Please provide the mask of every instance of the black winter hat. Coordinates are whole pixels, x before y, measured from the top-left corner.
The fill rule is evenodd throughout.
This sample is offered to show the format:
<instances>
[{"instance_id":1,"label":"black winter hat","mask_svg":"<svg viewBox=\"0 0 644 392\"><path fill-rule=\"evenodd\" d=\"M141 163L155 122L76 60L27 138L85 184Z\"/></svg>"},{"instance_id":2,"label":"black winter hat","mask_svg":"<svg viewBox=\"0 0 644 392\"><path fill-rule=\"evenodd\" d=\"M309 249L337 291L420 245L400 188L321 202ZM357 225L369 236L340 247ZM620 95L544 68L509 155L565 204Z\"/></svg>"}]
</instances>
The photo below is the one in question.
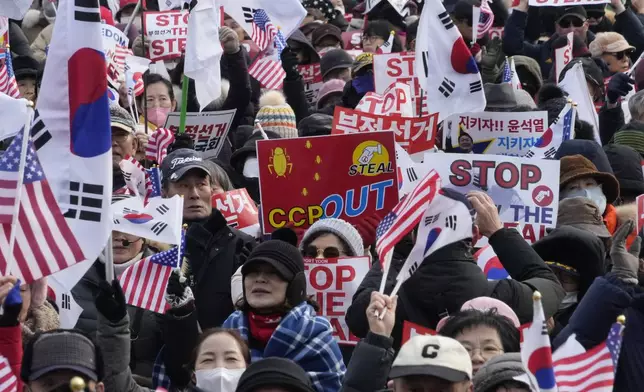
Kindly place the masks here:
<instances>
[{"instance_id":1,"label":"black winter hat","mask_svg":"<svg viewBox=\"0 0 644 392\"><path fill-rule=\"evenodd\" d=\"M13 69L15 76L18 81L24 78L30 78L37 79L40 68L40 64L37 60L30 56L21 55L13 57L12 62Z\"/></svg>"},{"instance_id":2,"label":"black winter hat","mask_svg":"<svg viewBox=\"0 0 644 392\"><path fill-rule=\"evenodd\" d=\"M306 280L304 272L304 264L303 257L299 249L286 241L278 240L269 240L255 247L242 267L241 271L242 276L246 276L256 264L265 263L271 265L288 284L286 299L291 306L296 306L307 299L306 290Z\"/></svg>"},{"instance_id":3,"label":"black winter hat","mask_svg":"<svg viewBox=\"0 0 644 392\"><path fill-rule=\"evenodd\" d=\"M237 386L236 392L253 392L260 388L281 387L286 389L290 392L315 392L312 386L310 379L305 371L296 363L288 359L275 357L271 357L254 362L245 370L240 379Z\"/></svg>"},{"instance_id":4,"label":"black winter hat","mask_svg":"<svg viewBox=\"0 0 644 392\"><path fill-rule=\"evenodd\" d=\"M349 53L342 49L334 49L329 51L322 56L320 60L320 71L323 79L331 70L344 68L348 69L352 68L354 60Z\"/></svg>"},{"instance_id":5,"label":"black winter hat","mask_svg":"<svg viewBox=\"0 0 644 392\"><path fill-rule=\"evenodd\" d=\"M299 136L304 137L319 136L330 135L332 130L333 116L321 113L315 113L301 120L298 126Z\"/></svg>"},{"instance_id":6,"label":"black winter hat","mask_svg":"<svg viewBox=\"0 0 644 392\"><path fill-rule=\"evenodd\" d=\"M644 193L644 175L641 168L641 158L639 153L629 146L621 145L611 144L603 147L615 175L620 185L620 195L627 195L634 197Z\"/></svg>"},{"instance_id":7,"label":"black winter hat","mask_svg":"<svg viewBox=\"0 0 644 392\"><path fill-rule=\"evenodd\" d=\"M254 132L244 143L242 148L236 150L232 155L230 159L230 163L232 167L241 172L244 163L246 158L250 155L256 155L257 150L256 147L256 142L259 140L264 140L260 132ZM265 131L265 132L269 139L278 139L281 137L277 133L270 131Z\"/></svg>"},{"instance_id":8,"label":"black winter hat","mask_svg":"<svg viewBox=\"0 0 644 392\"><path fill-rule=\"evenodd\" d=\"M592 162L599 172L614 174L606 154L600 145L595 140L583 140L575 139L565 141L561 144L555 156L555 159L560 159L566 156L581 155Z\"/></svg>"}]
</instances>

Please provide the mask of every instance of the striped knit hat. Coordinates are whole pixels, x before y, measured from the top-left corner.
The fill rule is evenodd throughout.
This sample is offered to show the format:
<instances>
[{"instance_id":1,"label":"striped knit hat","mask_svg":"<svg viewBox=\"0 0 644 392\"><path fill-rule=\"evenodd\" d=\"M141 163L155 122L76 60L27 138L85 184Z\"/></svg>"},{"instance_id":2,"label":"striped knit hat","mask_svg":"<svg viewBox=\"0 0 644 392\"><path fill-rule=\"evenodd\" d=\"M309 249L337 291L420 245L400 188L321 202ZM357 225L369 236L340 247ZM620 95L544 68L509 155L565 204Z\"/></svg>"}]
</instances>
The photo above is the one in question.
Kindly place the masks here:
<instances>
[{"instance_id":1,"label":"striped knit hat","mask_svg":"<svg viewBox=\"0 0 644 392\"><path fill-rule=\"evenodd\" d=\"M615 133L613 137L613 141L615 144L628 146L640 153L640 155L644 156L644 131L639 130L635 129L625 129Z\"/></svg>"},{"instance_id":2,"label":"striped knit hat","mask_svg":"<svg viewBox=\"0 0 644 392\"><path fill-rule=\"evenodd\" d=\"M272 131L278 134L283 138L294 138L298 137L298 133L295 114L291 107L287 104L284 96L281 92L274 90L269 90L260 97L259 104L260 108L255 118L260 124L265 131ZM254 132L258 132L257 126Z\"/></svg>"}]
</instances>

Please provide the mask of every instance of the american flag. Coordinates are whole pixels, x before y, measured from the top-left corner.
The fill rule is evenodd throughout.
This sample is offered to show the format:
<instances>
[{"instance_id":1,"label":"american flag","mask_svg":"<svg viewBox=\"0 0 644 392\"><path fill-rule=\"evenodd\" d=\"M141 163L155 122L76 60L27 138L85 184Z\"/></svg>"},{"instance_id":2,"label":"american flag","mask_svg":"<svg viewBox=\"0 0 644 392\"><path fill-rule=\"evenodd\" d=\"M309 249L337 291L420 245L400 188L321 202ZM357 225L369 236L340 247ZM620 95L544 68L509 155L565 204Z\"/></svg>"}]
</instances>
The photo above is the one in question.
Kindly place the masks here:
<instances>
[{"instance_id":1,"label":"american flag","mask_svg":"<svg viewBox=\"0 0 644 392\"><path fill-rule=\"evenodd\" d=\"M379 224L376 231L376 248L381 264L384 264L386 255L393 250L394 246L419 223L426 209L428 204L435 196L438 190L436 185L440 178L436 171L432 170L420 181L413 191L397 204L394 208Z\"/></svg>"},{"instance_id":2,"label":"american flag","mask_svg":"<svg viewBox=\"0 0 644 392\"><path fill-rule=\"evenodd\" d=\"M157 197L161 197L161 175L159 167L154 167L146 170L149 181L146 182L147 190L147 199Z\"/></svg>"},{"instance_id":3,"label":"american flag","mask_svg":"<svg viewBox=\"0 0 644 392\"><path fill-rule=\"evenodd\" d=\"M14 73L12 66L11 52L7 49L0 49L0 92L7 94L9 96L17 99L20 98L20 94L17 82Z\"/></svg>"},{"instance_id":4,"label":"american flag","mask_svg":"<svg viewBox=\"0 0 644 392\"><path fill-rule=\"evenodd\" d=\"M493 24L494 19L494 15L488 3L488 0L481 0L480 14L478 23L477 38L479 39L483 38L488 31L489 31Z\"/></svg>"},{"instance_id":5,"label":"american flag","mask_svg":"<svg viewBox=\"0 0 644 392\"><path fill-rule=\"evenodd\" d=\"M27 284L66 268L86 258L68 225L45 177L32 141L28 140L21 188L18 188L20 159L22 150L23 132L21 131L14 139L0 160L0 192L2 196L3 210L2 229L4 233L0 234L0 273L6 274L8 261L13 259L16 263L12 273L18 273L22 279ZM12 221L7 222L5 204L10 203L13 210L12 200L19 199L19 207L15 225L15 242L13 248L13 254L9 254L9 239L13 228Z\"/></svg>"},{"instance_id":6,"label":"american flag","mask_svg":"<svg viewBox=\"0 0 644 392\"><path fill-rule=\"evenodd\" d=\"M127 187L130 191L129 194L137 195L146 199L149 179L145 169L133 156L126 155L119 164L122 173Z\"/></svg>"},{"instance_id":7,"label":"american flag","mask_svg":"<svg viewBox=\"0 0 644 392\"><path fill-rule=\"evenodd\" d=\"M123 73L125 68L125 62L126 56L130 55L134 55L131 49L118 45L115 50L114 57L114 62L118 68L119 72L119 73Z\"/></svg>"},{"instance_id":8,"label":"american flag","mask_svg":"<svg viewBox=\"0 0 644 392\"><path fill-rule=\"evenodd\" d=\"M0 392L16 392L18 384L16 376L13 373L7 358L0 356Z\"/></svg>"},{"instance_id":9,"label":"american flag","mask_svg":"<svg viewBox=\"0 0 644 392\"><path fill-rule=\"evenodd\" d=\"M614 379L621 346L623 325L619 323L614 323L606 341L591 349L580 353L575 353L575 348L579 347L583 348L577 341L574 334L555 353L554 370L559 392L574 392L582 390L586 392L609 392L613 390Z\"/></svg>"},{"instance_id":10,"label":"american flag","mask_svg":"<svg viewBox=\"0 0 644 392\"><path fill-rule=\"evenodd\" d=\"M522 89L522 85L519 78L515 68L514 60L511 57L506 59L502 73L502 83L510 83L514 89L518 89L518 90Z\"/></svg>"},{"instance_id":11,"label":"american flag","mask_svg":"<svg viewBox=\"0 0 644 392\"><path fill-rule=\"evenodd\" d=\"M278 30L272 23L264 9L259 9L254 12L251 35L251 38L257 45L260 51L264 50L272 43L274 38L278 31Z\"/></svg>"},{"instance_id":12,"label":"american flag","mask_svg":"<svg viewBox=\"0 0 644 392\"><path fill-rule=\"evenodd\" d=\"M281 53L286 47L286 40L279 30L274 37L273 40L275 44L275 52L270 55L265 53L258 57L249 68L248 72L253 77L264 87L268 89L281 89L283 84L283 80L285 76L285 72L282 68L280 57Z\"/></svg>"},{"instance_id":13,"label":"american flag","mask_svg":"<svg viewBox=\"0 0 644 392\"><path fill-rule=\"evenodd\" d=\"M179 258L183 256L185 248L185 233L182 233L181 254L178 256L179 247L175 247L171 249L145 258L128 267L119 278L121 284L128 304L158 313L164 313L168 306L165 297L168 281L173 269L180 267Z\"/></svg>"},{"instance_id":14,"label":"american flag","mask_svg":"<svg viewBox=\"0 0 644 392\"><path fill-rule=\"evenodd\" d=\"M146 159L153 161L156 161L159 165L167 155L167 149L173 142L175 138L174 134L170 129L162 128L158 128L150 135L146 149Z\"/></svg>"}]
</instances>

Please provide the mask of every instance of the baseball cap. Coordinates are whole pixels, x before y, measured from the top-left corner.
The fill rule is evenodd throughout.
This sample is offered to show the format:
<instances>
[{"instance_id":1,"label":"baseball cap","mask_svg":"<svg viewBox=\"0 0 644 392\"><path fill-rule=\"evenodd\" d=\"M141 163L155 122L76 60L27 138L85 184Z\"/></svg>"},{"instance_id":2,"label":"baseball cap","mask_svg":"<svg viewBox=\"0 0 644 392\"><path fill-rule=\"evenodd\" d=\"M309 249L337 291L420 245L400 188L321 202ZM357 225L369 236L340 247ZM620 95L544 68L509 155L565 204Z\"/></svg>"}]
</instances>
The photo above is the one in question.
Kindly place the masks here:
<instances>
[{"instance_id":1,"label":"baseball cap","mask_svg":"<svg viewBox=\"0 0 644 392\"><path fill-rule=\"evenodd\" d=\"M30 362L23 362L22 377L24 381L33 381L49 373L60 370L70 370L81 373L94 381L98 381L98 372L96 358L96 349L93 343L90 339L78 332L69 330L57 330L45 333L37 337L33 342L31 347L32 353ZM24 368L28 365L28 369Z\"/></svg>"},{"instance_id":2,"label":"baseball cap","mask_svg":"<svg viewBox=\"0 0 644 392\"><path fill-rule=\"evenodd\" d=\"M278 240L270 240L262 243L253 249L247 260L242 267L241 273L245 276L251 269L255 265L259 263L265 263L271 265L286 282L291 282L298 273L304 271L304 264L303 257L299 249L292 245L286 242Z\"/></svg>"},{"instance_id":3,"label":"baseball cap","mask_svg":"<svg viewBox=\"0 0 644 392\"><path fill-rule=\"evenodd\" d=\"M173 182L179 181L189 170L195 169L199 169L209 175L212 175L207 165L204 161L200 153L192 149L182 148L183 149L178 149L169 154L162 162L161 167L163 178Z\"/></svg>"},{"instance_id":4,"label":"baseball cap","mask_svg":"<svg viewBox=\"0 0 644 392\"><path fill-rule=\"evenodd\" d=\"M389 376L392 379L409 376L432 376L452 382L460 382L472 379L472 365L470 357L465 348L457 341L449 337L425 335L427 336L416 336L407 341L401 348L393 363Z\"/></svg>"},{"instance_id":5,"label":"baseball cap","mask_svg":"<svg viewBox=\"0 0 644 392\"><path fill-rule=\"evenodd\" d=\"M581 19L582 20L587 20L587 12L583 6L569 6L567 7L559 7L558 13L557 22L561 21L564 18L568 16L573 16Z\"/></svg>"}]
</instances>

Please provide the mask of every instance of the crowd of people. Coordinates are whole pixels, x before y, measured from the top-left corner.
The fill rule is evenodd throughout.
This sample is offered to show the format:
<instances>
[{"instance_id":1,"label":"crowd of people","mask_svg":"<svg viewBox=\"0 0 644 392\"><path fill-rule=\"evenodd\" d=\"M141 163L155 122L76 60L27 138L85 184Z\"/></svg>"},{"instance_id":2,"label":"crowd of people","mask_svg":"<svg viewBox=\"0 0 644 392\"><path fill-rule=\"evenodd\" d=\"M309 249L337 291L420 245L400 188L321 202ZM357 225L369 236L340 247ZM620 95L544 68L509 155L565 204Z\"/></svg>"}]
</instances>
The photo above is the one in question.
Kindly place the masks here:
<instances>
[{"instance_id":1,"label":"crowd of people","mask_svg":"<svg viewBox=\"0 0 644 392\"><path fill-rule=\"evenodd\" d=\"M70 293L83 310L73 329L60 329L59 310L50 295L46 278L25 285L11 275L0 276L0 356L5 357L20 391L82 391L135 392L153 390L223 392L310 392L439 391L466 392L534 391L520 355L521 326L533 320L533 294L539 291L553 352L573 334L587 350L603 342L618 315L627 319L613 391L637 391L644 374L644 266L636 198L644 193L644 66L632 68L644 51L644 5L638 0L588 5L529 6L529 1L488 0L494 19L492 29L481 38L473 37L473 8L482 5L478 0L446 0L443 4L480 68L489 112L547 111L550 124L568 103L567 93L557 84L575 64L581 64L598 119L598 128L578 117L573 124L575 137L562 143L554 158L560 161L557 227L533 244L502 223L495 200L483 190L464 194L443 190L471 211L472 235L432 252L393 296L395 280L417 239L413 231L396 243L384 291L379 290L384 271L375 249L376 229L383 217L369 217L356 224L333 218L322 219L303 230L290 225L269 235L252 236L232 227L212 202L213 195L243 188L261 208L257 140L331 135L335 107L355 108L366 93L374 91L373 57L389 44L391 52L414 51L423 2L408 0L400 12L389 2L345 0L302 0L307 15L280 55L284 76L282 90L266 90L250 73L252 39L228 13L218 35L224 52L221 62L222 96L205 106L198 103L193 79L182 90L184 59L165 60L165 66L144 74L144 89L133 114L124 83L114 88L121 94L111 108L114 203L130 198L119 162L130 155L144 162L149 135L186 101L188 112L236 110L226 142L218 154L197 152L191 137L178 133L161 165L163 197L183 196L183 223L187 225L184 264L171 274L164 294L169 309L163 314L128 305L119 280L107 281L105 255L100 255ZM304 258L370 257L371 264L344 317L352 334L361 340L354 346L338 345L333 328L307 290ZM36 103L56 19L57 1L35 0L23 20L9 20L8 31L13 70L21 96ZM125 30L134 54L144 58L149 44L142 35L141 12L159 10L157 1L120 0L115 13L108 1L100 0L102 22ZM111 244L115 278L139 261L171 246L114 230ZM480 237L485 236L510 278L489 281L473 257ZM319 63L323 83L313 101L307 100L305 83L297 66ZM557 74L554 51L568 44L567 33L573 33L573 60ZM521 90L502 82L506 55L513 57ZM443 146L440 124L435 149L472 154L472 140L459 140L459 147ZM404 336L405 322L436 331L435 335ZM361 32L359 43L345 40L345 32Z\"/></svg>"}]
</instances>

